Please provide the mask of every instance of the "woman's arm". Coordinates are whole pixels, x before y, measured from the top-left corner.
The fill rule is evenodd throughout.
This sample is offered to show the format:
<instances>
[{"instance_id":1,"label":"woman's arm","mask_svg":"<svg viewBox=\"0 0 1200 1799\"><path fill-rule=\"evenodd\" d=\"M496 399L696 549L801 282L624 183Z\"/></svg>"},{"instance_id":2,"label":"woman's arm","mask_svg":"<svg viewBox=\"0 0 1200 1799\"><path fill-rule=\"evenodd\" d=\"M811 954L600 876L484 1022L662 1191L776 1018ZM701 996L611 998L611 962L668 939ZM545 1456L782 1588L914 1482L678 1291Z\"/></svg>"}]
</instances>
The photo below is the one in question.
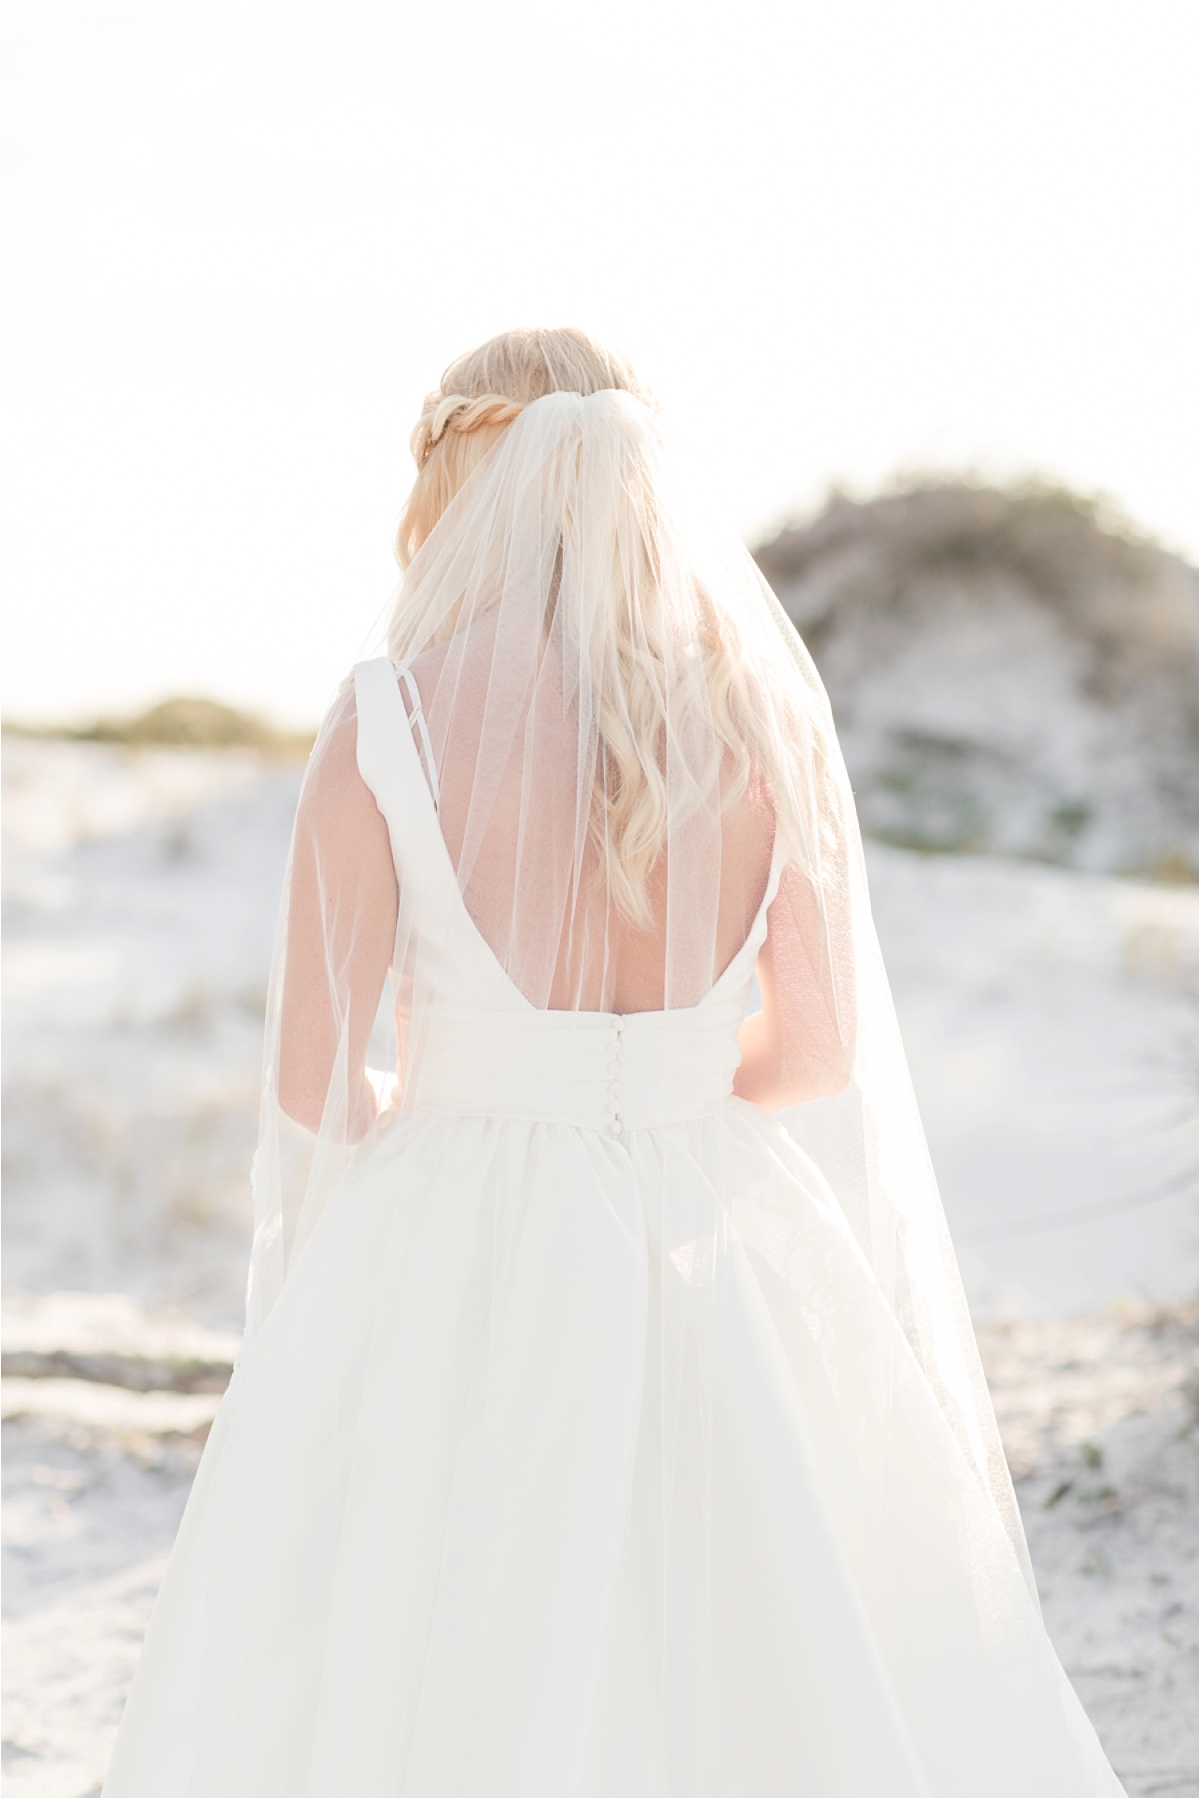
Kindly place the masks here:
<instances>
[{"instance_id":1,"label":"woman's arm","mask_svg":"<svg viewBox=\"0 0 1200 1799\"><path fill-rule=\"evenodd\" d=\"M350 701L318 751L304 788L297 817L289 895L279 1058L279 1101L284 1111L311 1131L320 1128L332 1084L344 1084L345 1120L335 1126L351 1142L363 1136L377 1113L377 1098L365 1074L367 1046L393 950L399 898L386 824L356 765L357 721Z\"/></svg>"},{"instance_id":2,"label":"woman's arm","mask_svg":"<svg viewBox=\"0 0 1200 1799\"><path fill-rule=\"evenodd\" d=\"M738 1036L743 1058L733 1081L736 1095L771 1110L841 1092L851 1079L855 1058L853 985L848 944L838 940L845 918L823 916L814 886L797 867L786 869L768 915L768 934L756 966L764 1009L745 1021Z\"/></svg>"}]
</instances>

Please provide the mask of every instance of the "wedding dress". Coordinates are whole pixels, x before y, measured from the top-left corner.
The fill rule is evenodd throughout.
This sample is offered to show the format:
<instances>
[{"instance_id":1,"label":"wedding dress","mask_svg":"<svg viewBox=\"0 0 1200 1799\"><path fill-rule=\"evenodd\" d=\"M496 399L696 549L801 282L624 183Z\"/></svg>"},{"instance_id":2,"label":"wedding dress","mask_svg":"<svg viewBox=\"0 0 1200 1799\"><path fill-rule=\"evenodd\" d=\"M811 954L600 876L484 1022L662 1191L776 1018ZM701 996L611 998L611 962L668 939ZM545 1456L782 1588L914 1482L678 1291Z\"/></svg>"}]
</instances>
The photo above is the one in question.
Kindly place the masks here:
<instances>
[{"instance_id":1,"label":"wedding dress","mask_svg":"<svg viewBox=\"0 0 1200 1799\"><path fill-rule=\"evenodd\" d=\"M680 802L672 812L659 928L621 936L580 871L597 865L581 783L587 686L585 561L607 540L579 526L607 457L649 456L654 431L632 404L608 394L538 401L510 428L415 562L389 655L359 664L322 734L302 801L275 989L248 1338L207 1446L152 1621L104 1791L114 1795L487 1794L1096 1795L1122 1792L1044 1630L870 934L852 811L813 675L744 566L728 588L755 617L739 641L773 717L772 682L805 694L819 756L796 746L797 811L812 827L805 874L821 939L807 966L854 1068L779 1116L734 1095L740 1026L796 857L777 818L761 856L732 854L739 807ZM396 1077L370 1088L363 1070L383 966L390 964ZM567 487L540 511L552 554L536 571L512 546L548 471ZM691 781L725 779L690 725L672 716ZM322 1078L309 1105L287 1059L308 1031ZM506 633L533 591L536 635L519 657ZM628 1008L621 991L649 978L660 1004ZM449 591L454 603L431 626L421 596ZM505 545L502 579L479 542ZM620 536L617 500L601 521Z\"/></svg>"}]
</instances>

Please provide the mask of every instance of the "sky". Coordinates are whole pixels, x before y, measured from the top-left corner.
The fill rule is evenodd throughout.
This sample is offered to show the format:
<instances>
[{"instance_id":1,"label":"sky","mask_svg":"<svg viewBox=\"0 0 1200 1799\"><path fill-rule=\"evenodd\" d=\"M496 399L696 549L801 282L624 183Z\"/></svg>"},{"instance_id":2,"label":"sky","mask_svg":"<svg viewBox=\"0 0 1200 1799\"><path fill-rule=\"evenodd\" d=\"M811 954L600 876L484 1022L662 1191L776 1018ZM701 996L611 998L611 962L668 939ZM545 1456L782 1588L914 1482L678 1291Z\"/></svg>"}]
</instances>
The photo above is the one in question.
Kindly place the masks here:
<instances>
[{"instance_id":1,"label":"sky","mask_svg":"<svg viewBox=\"0 0 1200 1799\"><path fill-rule=\"evenodd\" d=\"M512 324L576 324L624 348L660 400L697 484L748 542L816 509L832 485L865 495L914 471L1045 477L1108 496L1143 530L1196 557L1194 134L1190 82L1200 10L1182 0L792 0L787 4L460 4L455 0L10 0L3 10L3 712L14 719L73 719L134 709L172 693L205 693L297 725L315 720L385 609L397 578L390 540L413 471L406 443L424 395L453 356Z\"/></svg>"}]
</instances>

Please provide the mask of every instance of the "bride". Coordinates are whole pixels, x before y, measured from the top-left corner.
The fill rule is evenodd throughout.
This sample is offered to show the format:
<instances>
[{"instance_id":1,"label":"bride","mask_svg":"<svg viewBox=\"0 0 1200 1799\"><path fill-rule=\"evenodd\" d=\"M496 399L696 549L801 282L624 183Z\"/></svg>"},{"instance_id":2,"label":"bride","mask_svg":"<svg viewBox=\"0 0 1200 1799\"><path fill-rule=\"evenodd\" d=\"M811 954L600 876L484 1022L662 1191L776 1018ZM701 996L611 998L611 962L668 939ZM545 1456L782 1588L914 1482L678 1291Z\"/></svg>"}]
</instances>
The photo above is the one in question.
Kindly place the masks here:
<instances>
[{"instance_id":1,"label":"bride","mask_svg":"<svg viewBox=\"0 0 1200 1799\"><path fill-rule=\"evenodd\" d=\"M108 1795L649 1794L1106 1796L1122 1790L1050 1646L917 1115L873 928L851 796L823 689L806 652L744 550L715 537L674 489L656 411L623 359L572 330L507 332L451 366L413 433L418 474L398 531L402 579L382 656L356 667L321 728L300 799L272 989L246 1342L211 1436L155 1610L104 1790Z\"/></svg>"}]
</instances>

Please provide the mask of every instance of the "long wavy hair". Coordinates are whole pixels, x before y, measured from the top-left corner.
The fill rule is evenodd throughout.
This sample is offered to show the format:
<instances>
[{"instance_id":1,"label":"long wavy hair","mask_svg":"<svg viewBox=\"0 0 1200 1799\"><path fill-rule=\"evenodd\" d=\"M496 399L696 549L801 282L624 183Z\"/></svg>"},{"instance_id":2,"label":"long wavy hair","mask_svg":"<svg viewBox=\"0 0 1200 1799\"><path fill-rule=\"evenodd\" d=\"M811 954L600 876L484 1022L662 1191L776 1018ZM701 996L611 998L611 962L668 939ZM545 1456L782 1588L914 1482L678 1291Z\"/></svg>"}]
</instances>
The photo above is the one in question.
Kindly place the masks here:
<instances>
[{"instance_id":1,"label":"long wavy hair","mask_svg":"<svg viewBox=\"0 0 1200 1799\"><path fill-rule=\"evenodd\" d=\"M693 655L682 656L653 574L660 544L652 497L635 449L629 459L626 501L638 517L634 538L642 545L637 569L614 567L606 624L597 654L600 747L588 829L618 908L633 924L650 924L649 882L667 839L666 720L676 725L701 714L712 726L709 793L719 791L723 807L737 802L751 785L777 791L779 738L761 727L755 699L754 662L733 620L696 584L693 590ZM449 365L438 388L428 395L410 441L418 473L398 524L395 549L405 569L488 451L526 405L556 391L589 395L615 389L654 409L654 402L624 357L572 328L514 330L496 337ZM400 617L393 631L393 655L429 647L409 640ZM777 827L790 839L798 822L777 816Z\"/></svg>"}]
</instances>

